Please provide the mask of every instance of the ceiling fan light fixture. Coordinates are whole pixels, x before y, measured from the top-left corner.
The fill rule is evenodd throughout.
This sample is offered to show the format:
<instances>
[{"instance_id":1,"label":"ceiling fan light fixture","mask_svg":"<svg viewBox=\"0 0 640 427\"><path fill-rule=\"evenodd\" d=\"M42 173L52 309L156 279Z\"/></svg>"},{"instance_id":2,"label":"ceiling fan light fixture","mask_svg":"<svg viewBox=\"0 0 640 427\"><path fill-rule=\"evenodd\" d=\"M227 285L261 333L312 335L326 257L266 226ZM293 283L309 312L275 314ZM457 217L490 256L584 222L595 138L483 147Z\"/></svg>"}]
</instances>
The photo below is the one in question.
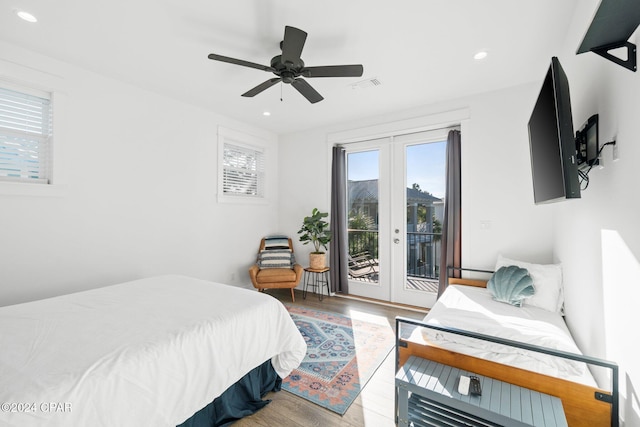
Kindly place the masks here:
<instances>
[{"instance_id":1,"label":"ceiling fan light fixture","mask_svg":"<svg viewBox=\"0 0 640 427\"><path fill-rule=\"evenodd\" d=\"M38 21L36 17L32 14L23 10L15 9L14 12L17 16L23 20L31 23L35 23Z\"/></svg>"}]
</instances>

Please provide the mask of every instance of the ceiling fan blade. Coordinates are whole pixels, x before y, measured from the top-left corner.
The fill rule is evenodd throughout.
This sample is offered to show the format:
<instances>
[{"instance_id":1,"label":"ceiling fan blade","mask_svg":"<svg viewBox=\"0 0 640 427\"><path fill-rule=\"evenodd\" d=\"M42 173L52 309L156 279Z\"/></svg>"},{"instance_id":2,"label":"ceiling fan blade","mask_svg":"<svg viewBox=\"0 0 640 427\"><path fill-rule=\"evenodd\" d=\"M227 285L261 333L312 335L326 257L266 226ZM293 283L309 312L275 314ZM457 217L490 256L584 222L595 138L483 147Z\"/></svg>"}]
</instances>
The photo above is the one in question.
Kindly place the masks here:
<instances>
[{"instance_id":1,"label":"ceiling fan blade","mask_svg":"<svg viewBox=\"0 0 640 427\"><path fill-rule=\"evenodd\" d=\"M274 85L282 79L278 77L279 78L273 78L266 81L262 83L250 90L243 94L241 95L244 97L252 97L258 94Z\"/></svg>"},{"instance_id":2,"label":"ceiling fan blade","mask_svg":"<svg viewBox=\"0 0 640 427\"><path fill-rule=\"evenodd\" d=\"M307 37L307 33L295 27L286 26L282 47L282 53L281 58L282 62L286 64L288 62L294 64L299 62L301 58L301 54Z\"/></svg>"},{"instance_id":3,"label":"ceiling fan blade","mask_svg":"<svg viewBox=\"0 0 640 427\"><path fill-rule=\"evenodd\" d=\"M321 95L302 78L297 78L291 83L298 92L302 94L308 101L312 103L316 103L324 99Z\"/></svg>"},{"instance_id":4,"label":"ceiling fan blade","mask_svg":"<svg viewBox=\"0 0 640 427\"><path fill-rule=\"evenodd\" d=\"M328 66L306 67L302 70L302 75L307 78L324 77L359 77L363 75L363 65L336 65L334 66Z\"/></svg>"},{"instance_id":5,"label":"ceiling fan blade","mask_svg":"<svg viewBox=\"0 0 640 427\"><path fill-rule=\"evenodd\" d=\"M219 55L213 53L208 55L209 59L248 67L253 68L259 69L265 71L273 72L276 70L271 67L251 62Z\"/></svg>"}]
</instances>

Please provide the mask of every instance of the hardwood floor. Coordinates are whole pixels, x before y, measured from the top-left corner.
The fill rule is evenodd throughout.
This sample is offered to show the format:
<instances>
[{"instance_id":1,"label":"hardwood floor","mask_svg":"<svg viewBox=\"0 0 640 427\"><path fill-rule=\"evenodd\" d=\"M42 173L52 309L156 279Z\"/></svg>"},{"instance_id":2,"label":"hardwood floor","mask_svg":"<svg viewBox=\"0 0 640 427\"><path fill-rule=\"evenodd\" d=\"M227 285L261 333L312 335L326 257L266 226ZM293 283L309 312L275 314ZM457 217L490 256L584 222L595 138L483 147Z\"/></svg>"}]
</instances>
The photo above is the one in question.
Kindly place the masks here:
<instances>
[{"instance_id":1,"label":"hardwood floor","mask_svg":"<svg viewBox=\"0 0 640 427\"><path fill-rule=\"evenodd\" d=\"M363 426L374 427L395 426L394 411L395 354L392 350L385 360L364 388L358 397L343 416L337 414L285 391L270 393L264 397L273 401L257 413L234 423L234 427L254 426L303 427L317 426L322 427L332 426L359 427ZM292 304L289 289L280 290L274 289L267 292L283 302L304 307L350 315L352 310L388 319L389 324L395 332L395 317L400 316L417 319L423 319L425 313L352 299L337 297L326 297L320 302L315 294L309 294L304 301L301 292L296 291L296 302Z\"/></svg>"}]
</instances>

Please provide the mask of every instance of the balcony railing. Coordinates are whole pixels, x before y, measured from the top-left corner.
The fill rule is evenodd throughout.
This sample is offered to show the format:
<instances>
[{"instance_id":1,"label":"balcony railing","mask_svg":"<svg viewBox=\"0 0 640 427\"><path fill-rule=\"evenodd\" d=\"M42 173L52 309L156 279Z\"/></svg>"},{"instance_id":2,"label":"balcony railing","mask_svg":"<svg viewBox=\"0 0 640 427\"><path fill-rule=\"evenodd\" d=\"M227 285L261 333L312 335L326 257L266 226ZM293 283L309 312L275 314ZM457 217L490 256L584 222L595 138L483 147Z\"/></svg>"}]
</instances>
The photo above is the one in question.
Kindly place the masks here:
<instances>
[{"instance_id":1,"label":"balcony railing","mask_svg":"<svg viewBox=\"0 0 640 427\"><path fill-rule=\"evenodd\" d=\"M378 230L364 230L348 229L348 249L350 255L368 252L374 258L378 258L379 251L378 250Z\"/></svg>"},{"instance_id":2,"label":"balcony railing","mask_svg":"<svg viewBox=\"0 0 640 427\"><path fill-rule=\"evenodd\" d=\"M432 279L439 279L440 249L441 233L408 232L406 237L407 251L407 276ZM364 230L348 229L348 248L350 254L357 254L367 252L373 257L377 259L379 255L378 245L379 239L377 230Z\"/></svg>"},{"instance_id":3,"label":"balcony railing","mask_svg":"<svg viewBox=\"0 0 640 427\"><path fill-rule=\"evenodd\" d=\"M407 276L419 277L433 279L439 279L440 247L440 233L407 232Z\"/></svg>"}]
</instances>

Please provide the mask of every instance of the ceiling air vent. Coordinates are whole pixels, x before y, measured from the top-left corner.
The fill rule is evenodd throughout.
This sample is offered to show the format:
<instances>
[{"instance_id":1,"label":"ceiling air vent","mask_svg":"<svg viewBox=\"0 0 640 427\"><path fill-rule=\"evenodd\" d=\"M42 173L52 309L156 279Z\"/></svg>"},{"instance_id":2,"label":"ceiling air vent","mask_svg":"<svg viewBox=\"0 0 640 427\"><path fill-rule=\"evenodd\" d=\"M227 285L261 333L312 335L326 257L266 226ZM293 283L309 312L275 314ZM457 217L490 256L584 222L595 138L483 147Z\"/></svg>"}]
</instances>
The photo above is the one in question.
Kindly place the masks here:
<instances>
[{"instance_id":1,"label":"ceiling air vent","mask_svg":"<svg viewBox=\"0 0 640 427\"><path fill-rule=\"evenodd\" d=\"M381 81L374 77L369 79L359 81L350 85L352 89L362 89L369 88L382 85Z\"/></svg>"}]
</instances>

